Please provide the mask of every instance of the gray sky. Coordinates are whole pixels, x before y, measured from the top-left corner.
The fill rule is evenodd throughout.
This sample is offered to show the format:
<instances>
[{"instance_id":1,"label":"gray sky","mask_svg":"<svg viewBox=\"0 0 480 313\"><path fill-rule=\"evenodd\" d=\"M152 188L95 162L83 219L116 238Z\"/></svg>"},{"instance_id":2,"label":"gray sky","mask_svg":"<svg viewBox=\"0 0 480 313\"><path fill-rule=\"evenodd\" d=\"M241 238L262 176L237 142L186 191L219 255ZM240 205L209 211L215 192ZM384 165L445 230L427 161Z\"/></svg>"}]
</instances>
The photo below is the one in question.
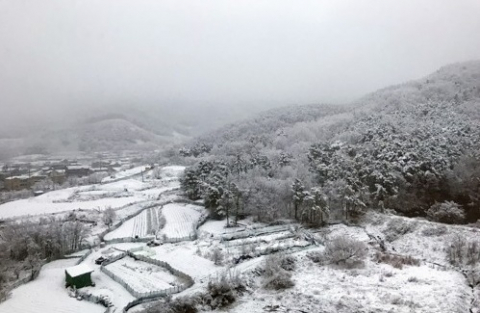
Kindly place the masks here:
<instances>
[{"instance_id":1,"label":"gray sky","mask_svg":"<svg viewBox=\"0 0 480 313\"><path fill-rule=\"evenodd\" d=\"M480 0L332 0L328 1L240 0L190 1L122 0L0 0L0 103L2 124L15 122L19 118L41 119L70 112L74 109L118 104L185 105L264 106L349 101L381 87L421 77L448 63L480 58Z\"/></svg>"}]
</instances>

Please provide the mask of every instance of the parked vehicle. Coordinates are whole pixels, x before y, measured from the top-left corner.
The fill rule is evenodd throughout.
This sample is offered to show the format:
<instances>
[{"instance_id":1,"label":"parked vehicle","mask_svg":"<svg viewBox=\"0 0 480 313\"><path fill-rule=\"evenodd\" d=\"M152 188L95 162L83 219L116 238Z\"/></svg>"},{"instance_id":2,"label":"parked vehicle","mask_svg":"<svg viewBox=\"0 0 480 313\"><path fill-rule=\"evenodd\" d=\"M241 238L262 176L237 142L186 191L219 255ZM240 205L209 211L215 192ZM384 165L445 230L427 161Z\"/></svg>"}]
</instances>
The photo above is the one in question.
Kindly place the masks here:
<instances>
[{"instance_id":1,"label":"parked vehicle","mask_svg":"<svg viewBox=\"0 0 480 313\"><path fill-rule=\"evenodd\" d=\"M100 257L95 260L95 264L100 265L102 265L105 261L109 261L107 260L109 259L102 256Z\"/></svg>"}]
</instances>

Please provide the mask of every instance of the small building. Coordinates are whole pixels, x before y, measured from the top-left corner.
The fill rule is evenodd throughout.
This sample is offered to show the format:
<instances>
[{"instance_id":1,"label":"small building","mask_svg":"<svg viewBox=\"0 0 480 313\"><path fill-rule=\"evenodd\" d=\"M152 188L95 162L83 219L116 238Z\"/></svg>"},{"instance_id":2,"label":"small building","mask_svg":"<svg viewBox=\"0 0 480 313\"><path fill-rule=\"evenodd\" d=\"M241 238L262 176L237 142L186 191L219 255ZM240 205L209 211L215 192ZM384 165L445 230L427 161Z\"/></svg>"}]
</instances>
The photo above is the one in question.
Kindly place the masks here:
<instances>
[{"instance_id":1,"label":"small building","mask_svg":"<svg viewBox=\"0 0 480 313\"><path fill-rule=\"evenodd\" d=\"M80 264L66 269L65 271L66 275L66 287L74 286L75 288L80 289L80 288L93 285L91 278L91 274L93 271L88 265L84 264Z\"/></svg>"},{"instance_id":2,"label":"small building","mask_svg":"<svg viewBox=\"0 0 480 313\"><path fill-rule=\"evenodd\" d=\"M68 177L73 176L82 177L90 175L93 171L92 170L89 166L73 165L72 166L68 166L66 170L66 174Z\"/></svg>"},{"instance_id":3,"label":"small building","mask_svg":"<svg viewBox=\"0 0 480 313\"><path fill-rule=\"evenodd\" d=\"M5 180L5 184L4 188L8 191L16 191L24 189L27 189L31 187L31 184L30 177L26 175L20 175L22 176L17 176L7 177Z\"/></svg>"}]
</instances>

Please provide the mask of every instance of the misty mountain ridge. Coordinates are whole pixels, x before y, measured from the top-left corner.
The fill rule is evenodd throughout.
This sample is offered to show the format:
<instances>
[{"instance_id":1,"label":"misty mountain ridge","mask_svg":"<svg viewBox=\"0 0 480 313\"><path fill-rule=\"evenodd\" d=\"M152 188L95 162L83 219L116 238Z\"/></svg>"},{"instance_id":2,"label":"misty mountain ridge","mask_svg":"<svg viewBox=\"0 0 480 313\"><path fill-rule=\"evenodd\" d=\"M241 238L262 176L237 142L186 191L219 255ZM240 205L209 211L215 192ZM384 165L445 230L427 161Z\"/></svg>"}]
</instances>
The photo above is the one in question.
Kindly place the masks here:
<instances>
[{"instance_id":1,"label":"misty mountain ridge","mask_svg":"<svg viewBox=\"0 0 480 313\"><path fill-rule=\"evenodd\" d=\"M298 178L312 194L320 189L341 208L344 197L355 198L359 206L372 208L385 207L410 216L424 216L435 203L454 203L465 210L465 216L459 220L473 222L480 219L478 188L477 178L480 173L480 61L449 65L422 79L386 88L366 96L353 104L342 106L331 106L325 105L292 107L269 111L256 118L232 124L208 135L197 138L182 150L183 155L194 157L200 155L191 171L198 171L205 177L204 169L219 167L211 171L213 186L220 180L214 175L221 175L223 166L240 175L233 179L236 185L249 190L250 186L260 185L256 190L269 190L269 194L255 197L256 201L266 201L260 211L265 219L281 216L288 217L288 210L282 211L283 202L275 202L287 193L294 179Z\"/></svg>"},{"instance_id":2,"label":"misty mountain ridge","mask_svg":"<svg viewBox=\"0 0 480 313\"><path fill-rule=\"evenodd\" d=\"M253 136L267 136L274 133L284 136L292 135L296 126L302 126L311 131L320 131L325 126L342 128L346 132L356 128L356 124L351 126L348 122L369 120L373 118L386 119L395 118L395 123L403 124L408 123L410 118L423 124L428 121L433 122L444 117L446 122L452 118L451 114L457 115L459 123L474 123L480 119L480 61L470 61L445 66L434 73L421 79L387 87L367 95L348 105L331 105L325 104L292 106L272 109L259 114L254 118L248 119L227 125L193 140L213 144L219 144L232 140L245 140ZM337 140L347 135L337 129L335 133L330 136L322 135L317 138L311 137L312 141L322 141L322 139Z\"/></svg>"},{"instance_id":3,"label":"misty mountain ridge","mask_svg":"<svg viewBox=\"0 0 480 313\"><path fill-rule=\"evenodd\" d=\"M0 140L3 157L27 153L53 153L65 151L83 151L87 152L113 150L154 150L167 144L179 143L201 134L193 142L217 143L230 141L247 140L251 137L265 137L272 133L281 133L276 138L277 148L282 148L289 137L298 139L292 142L293 146L309 143L336 139L343 140L355 130L355 125L348 125L354 121L359 121L360 116L378 117L384 114L393 118L402 120L408 115L414 121L425 122L424 113L441 105L443 110L450 109L464 117L462 123L479 118L478 97L480 90L480 61L470 61L446 66L422 79L384 88L368 95L348 105L302 105L277 108L258 113L262 108L245 108L241 113L227 108L207 109L200 107L191 110L181 106L167 106L127 105L107 106L95 111L89 110L79 111L74 118L66 117L64 123L52 122L48 125L37 126L25 136L7 136ZM241 118L245 119L226 126L221 125ZM442 118L441 115L430 114L430 118Z\"/></svg>"},{"instance_id":4,"label":"misty mountain ridge","mask_svg":"<svg viewBox=\"0 0 480 313\"><path fill-rule=\"evenodd\" d=\"M13 125L0 125L0 158L4 159L17 155L34 153L46 153L50 154L79 151L86 152L133 150L155 150L165 146L182 142L189 138L210 131L230 122L251 116L271 106L267 104L253 107L247 105L242 108L230 108L225 105L211 105L201 104L194 106L183 104L160 104L156 105L149 103L137 104L129 103L99 106L95 105L79 106L70 112L57 111L46 119L30 120L24 120Z\"/></svg>"}]
</instances>

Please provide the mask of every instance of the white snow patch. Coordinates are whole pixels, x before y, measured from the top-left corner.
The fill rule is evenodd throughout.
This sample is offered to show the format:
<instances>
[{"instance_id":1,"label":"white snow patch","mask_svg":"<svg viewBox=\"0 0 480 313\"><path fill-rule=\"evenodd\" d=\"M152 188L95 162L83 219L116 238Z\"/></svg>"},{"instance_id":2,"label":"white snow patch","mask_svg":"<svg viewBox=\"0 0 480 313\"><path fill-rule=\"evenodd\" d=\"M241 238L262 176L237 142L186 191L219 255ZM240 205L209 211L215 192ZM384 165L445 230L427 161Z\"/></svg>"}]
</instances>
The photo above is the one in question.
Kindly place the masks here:
<instances>
[{"instance_id":1,"label":"white snow patch","mask_svg":"<svg viewBox=\"0 0 480 313\"><path fill-rule=\"evenodd\" d=\"M86 312L93 313L103 313L106 308L86 301L79 301L69 296L65 287L65 268L75 265L76 259L67 259L52 262L45 265L42 269L38 278L31 282L14 289L10 299L0 304L0 313L36 313L40 312L59 313L82 313Z\"/></svg>"},{"instance_id":2,"label":"white snow patch","mask_svg":"<svg viewBox=\"0 0 480 313\"><path fill-rule=\"evenodd\" d=\"M76 277L89 273L93 272L93 268L92 270L87 264L80 264L75 266L67 268L66 271L71 277Z\"/></svg>"},{"instance_id":3,"label":"white snow patch","mask_svg":"<svg viewBox=\"0 0 480 313\"><path fill-rule=\"evenodd\" d=\"M205 212L205 208L196 205L175 203L165 205L162 209L162 214L165 218L166 222L164 229L160 232L170 238L182 238L187 237L194 234L196 225L201 217Z\"/></svg>"}]
</instances>

